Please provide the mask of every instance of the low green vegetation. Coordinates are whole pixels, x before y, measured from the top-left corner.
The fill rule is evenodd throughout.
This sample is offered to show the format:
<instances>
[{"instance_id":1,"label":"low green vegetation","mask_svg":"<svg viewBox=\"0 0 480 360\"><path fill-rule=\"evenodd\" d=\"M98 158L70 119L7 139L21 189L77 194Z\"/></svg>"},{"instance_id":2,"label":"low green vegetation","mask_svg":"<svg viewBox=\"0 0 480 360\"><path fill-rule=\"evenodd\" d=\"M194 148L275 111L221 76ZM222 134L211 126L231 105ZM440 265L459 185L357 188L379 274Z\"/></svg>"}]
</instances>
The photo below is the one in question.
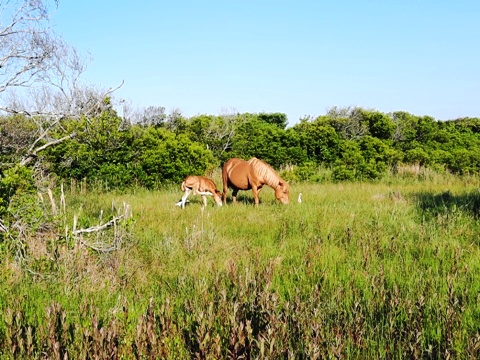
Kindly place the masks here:
<instances>
[{"instance_id":1,"label":"low green vegetation","mask_svg":"<svg viewBox=\"0 0 480 360\"><path fill-rule=\"evenodd\" d=\"M90 191L79 185L64 189L65 207L61 210L60 193L53 196L57 211L54 221L61 235L53 237L54 229L43 229L42 235L31 238L16 252L9 251L6 241L2 242L0 272L0 304L3 317L0 326L0 349L3 358L95 358L410 358L478 358L480 349L480 221L480 182L477 177L459 177L429 173L422 177L392 176L379 183L292 183L291 205L278 205L270 188L262 189L260 206L254 208L250 192L239 193L239 204L217 208L210 198L208 208L202 210L200 198L193 197L185 210L173 205L182 195L177 186L156 191L141 189L124 192ZM90 229L113 218L118 222L104 231L74 234L74 229ZM49 209L52 203L46 198L43 205ZM295 201L301 191L302 204ZM213 174L215 181L220 184L218 173Z\"/></svg>"}]
</instances>

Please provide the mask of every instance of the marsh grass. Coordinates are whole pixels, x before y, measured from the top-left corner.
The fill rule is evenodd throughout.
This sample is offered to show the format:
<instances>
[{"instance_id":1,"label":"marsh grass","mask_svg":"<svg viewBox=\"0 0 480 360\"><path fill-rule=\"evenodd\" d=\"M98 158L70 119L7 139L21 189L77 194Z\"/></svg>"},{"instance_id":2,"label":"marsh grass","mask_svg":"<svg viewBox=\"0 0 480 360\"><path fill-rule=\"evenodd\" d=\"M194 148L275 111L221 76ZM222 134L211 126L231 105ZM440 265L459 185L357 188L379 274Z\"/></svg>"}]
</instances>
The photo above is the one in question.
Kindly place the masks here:
<instances>
[{"instance_id":1,"label":"marsh grass","mask_svg":"<svg viewBox=\"0 0 480 360\"><path fill-rule=\"evenodd\" d=\"M116 204L129 203L134 221L132 233L120 250L103 255L80 245L54 239L38 251L38 264L46 263L47 276L35 276L17 269L11 260L2 263L1 310L6 316L0 327L0 344L4 358L24 357L117 358L467 358L478 358L480 349L480 226L479 217L480 203L479 182L475 177L462 179L446 176L420 180L403 177L390 179L383 183L292 184L291 205L278 205L270 188L262 189L260 206L254 208L250 192L240 192L239 204L217 208L210 198L206 209L201 209L201 199L193 197L185 210L173 205L182 195L176 187L160 191L135 190L130 193L70 193L66 218L72 220L75 213L84 226L95 224L102 209L105 216L115 211ZM304 195L300 205L296 200L299 191Z\"/></svg>"}]
</instances>

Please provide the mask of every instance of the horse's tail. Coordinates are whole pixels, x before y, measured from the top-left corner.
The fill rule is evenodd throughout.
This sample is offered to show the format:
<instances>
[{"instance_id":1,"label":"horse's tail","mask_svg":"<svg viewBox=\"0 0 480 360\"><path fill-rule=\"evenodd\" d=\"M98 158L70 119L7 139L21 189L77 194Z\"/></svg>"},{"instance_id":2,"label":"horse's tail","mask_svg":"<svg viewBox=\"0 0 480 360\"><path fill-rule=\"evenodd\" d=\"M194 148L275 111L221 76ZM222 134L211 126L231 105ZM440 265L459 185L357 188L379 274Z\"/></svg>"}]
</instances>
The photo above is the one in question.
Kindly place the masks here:
<instances>
[{"instance_id":1,"label":"horse's tail","mask_svg":"<svg viewBox=\"0 0 480 360\"><path fill-rule=\"evenodd\" d=\"M227 165L229 168L229 161L228 161L223 165L222 170L222 176L223 184L222 197L221 195L223 202L227 203L226 202L226 198L228 190L228 170Z\"/></svg>"},{"instance_id":2,"label":"horse's tail","mask_svg":"<svg viewBox=\"0 0 480 360\"><path fill-rule=\"evenodd\" d=\"M181 189L184 193L186 189L186 187L185 182L184 180L181 184Z\"/></svg>"}]
</instances>

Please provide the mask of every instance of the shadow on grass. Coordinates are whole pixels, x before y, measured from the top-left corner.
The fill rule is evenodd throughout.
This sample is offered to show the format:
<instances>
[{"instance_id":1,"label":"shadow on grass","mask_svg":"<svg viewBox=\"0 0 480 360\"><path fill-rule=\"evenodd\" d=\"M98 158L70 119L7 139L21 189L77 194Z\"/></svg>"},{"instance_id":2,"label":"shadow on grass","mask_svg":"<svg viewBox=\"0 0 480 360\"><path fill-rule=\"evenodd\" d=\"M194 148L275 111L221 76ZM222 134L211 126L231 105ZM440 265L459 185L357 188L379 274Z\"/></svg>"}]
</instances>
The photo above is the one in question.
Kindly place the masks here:
<instances>
[{"instance_id":1,"label":"shadow on grass","mask_svg":"<svg viewBox=\"0 0 480 360\"><path fill-rule=\"evenodd\" d=\"M424 192L416 194L415 197L419 210L427 219L436 217L440 215L448 215L457 212L461 212L468 216L472 216L475 220L480 218L480 188L467 193L458 195L455 195L448 191L446 191L440 194L435 194Z\"/></svg>"},{"instance_id":2,"label":"shadow on grass","mask_svg":"<svg viewBox=\"0 0 480 360\"><path fill-rule=\"evenodd\" d=\"M237 196L237 203L246 204L254 204L254 201L253 196L245 194L238 193ZM233 204L231 194L228 194L227 197L227 204ZM261 204L261 199L260 202Z\"/></svg>"},{"instance_id":3,"label":"shadow on grass","mask_svg":"<svg viewBox=\"0 0 480 360\"><path fill-rule=\"evenodd\" d=\"M254 205L254 199L252 195L244 194L244 195L239 193L237 196L237 203L239 204L250 205ZM283 205L278 200L274 199L263 199L260 195L259 200L259 205ZM229 205L233 205L233 201L231 195L227 195L227 204Z\"/></svg>"}]
</instances>

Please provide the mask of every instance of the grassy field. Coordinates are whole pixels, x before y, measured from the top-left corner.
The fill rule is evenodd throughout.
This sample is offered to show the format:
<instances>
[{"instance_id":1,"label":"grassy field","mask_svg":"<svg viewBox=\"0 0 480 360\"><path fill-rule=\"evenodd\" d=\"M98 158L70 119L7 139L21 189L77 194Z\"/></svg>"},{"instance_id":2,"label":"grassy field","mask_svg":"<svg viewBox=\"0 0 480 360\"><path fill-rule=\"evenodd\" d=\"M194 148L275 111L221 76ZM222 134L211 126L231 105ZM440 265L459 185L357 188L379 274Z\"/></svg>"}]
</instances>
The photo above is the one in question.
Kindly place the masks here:
<instances>
[{"instance_id":1,"label":"grassy field","mask_svg":"<svg viewBox=\"0 0 480 360\"><path fill-rule=\"evenodd\" d=\"M0 349L1 358L92 358L248 358L309 358L387 358L391 359L432 358L480 358L480 179L439 176L420 181L413 179L391 179L381 183L291 184L291 205L277 205L270 187L261 191L259 207L254 208L251 192L240 192L239 203L218 208L209 198L209 206L202 210L200 198L190 197L191 203L183 210L173 205L181 196L179 188L157 191L137 190L121 194L73 190L66 193L66 213L58 216L59 227L65 230L63 236L30 239L23 264L4 254L0 266L0 301L4 320L0 325ZM127 208L133 216L123 225L118 224L104 232L85 233L83 237L71 235L76 217L76 228L87 228L106 222ZM303 200L300 205L296 200L301 191Z\"/></svg>"}]
</instances>

